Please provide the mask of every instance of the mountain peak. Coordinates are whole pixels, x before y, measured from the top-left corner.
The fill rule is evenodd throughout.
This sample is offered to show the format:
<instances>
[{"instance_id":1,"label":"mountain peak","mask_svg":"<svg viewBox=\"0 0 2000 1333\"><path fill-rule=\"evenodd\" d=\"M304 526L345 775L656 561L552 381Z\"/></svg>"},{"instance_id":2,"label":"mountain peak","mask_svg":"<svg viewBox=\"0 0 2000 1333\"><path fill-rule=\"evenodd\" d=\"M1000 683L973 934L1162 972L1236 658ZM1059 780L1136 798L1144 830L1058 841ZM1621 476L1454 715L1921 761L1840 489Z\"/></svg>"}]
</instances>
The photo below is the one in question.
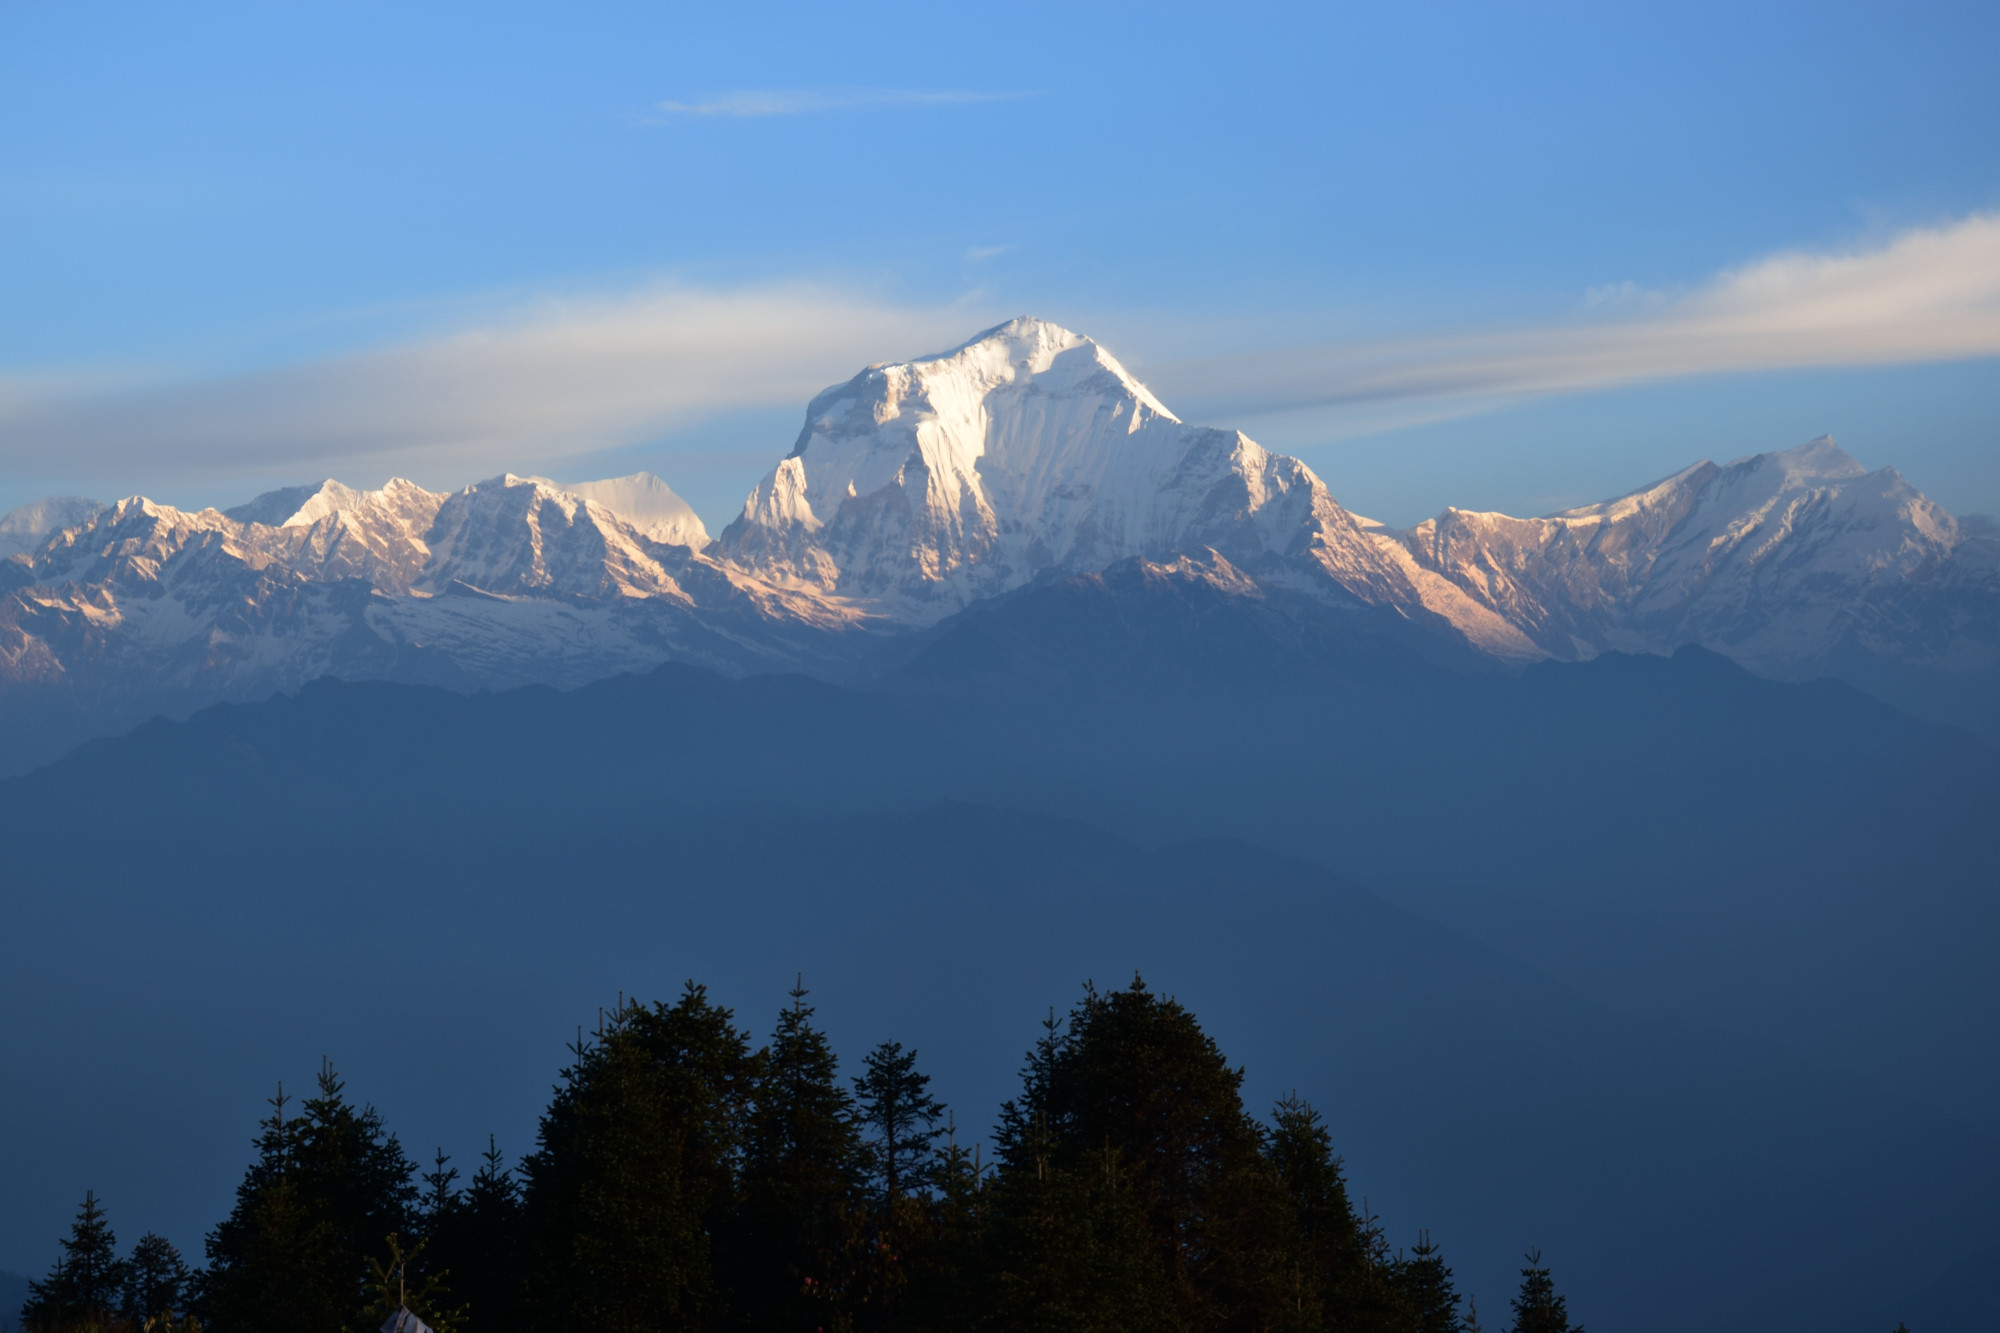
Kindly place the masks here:
<instances>
[{"instance_id":1,"label":"mountain peak","mask_svg":"<svg viewBox=\"0 0 2000 1333\"><path fill-rule=\"evenodd\" d=\"M806 423L791 452L801 455L817 436L871 431L900 416L920 422L926 415L948 424L956 414L982 409L988 396L1002 391L1049 396L1099 394L1127 398L1151 416L1178 422L1176 417L1095 340L1046 320L1023 316L985 330L952 349L904 361L873 364L847 382L824 390L809 403ZM1139 414L1135 412L1129 424L1136 430Z\"/></svg>"},{"instance_id":2,"label":"mountain peak","mask_svg":"<svg viewBox=\"0 0 2000 1333\"><path fill-rule=\"evenodd\" d=\"M711 541L707 530L691 506L656 475L641 471L623 477L565 484L560 488L604 507L652 539L701 551Z\"/></svg>"},{"instance_id":3,"label":"mountain peak","mask_svg":"<svg viewBox=\"0 0 2000 1333\"><path fill-rule=\"evenodd\" d=\"M82 497L58 495L19 506L0 517L0 559L35 548L56 532L87 523L106 507L100 502Z\"/></svg>"},{"instance_id":4,"label":"mountain peak","mask_svg":"<svg viewBox=\"0 0 2000 1333\"><path fill-rule=\"evenodd\" d=\"M1094 340L1048 321L1024 317L994 326L946 352L872 367L814 397L792 452L756 487L720 541L728 559L766 579L872 600L891 599L917 622L935 620L976 598L1018 586L1046 568L1095 569L1114 559L1164 548L1165 531L1202 506L1182 491L1216 483L1240 450L1236 436L1189 430ZM1204 464L1181 475L1196 445ZM1231 512L1242 504L1217 498L1216 507Z\"/></svg>"},{"instance_id":5,"label":"mountain peak","mask_svg":"<svg viewBox=\"0 0 2000 1333\"><path fill-rule=\"evenodd\" d=\"M1846 480L1866 475L1867 469L1857 460L1840 448L1832 435L1826 434L1790 449L1738 460L1738 464L1776 469L1787 487L1811 485L1817 483Z\"/></svg>"},{"instance_id":6,"label":"mountain peak","mask_svg":"<svg viewBox=\"0 0 2000 1333\"><path fill-rule=\"evenodd\" d=\"M1082 380L1094 375L1106 375L1155 414L1178 420L1157 398L1096 340L1049 321L1022 315L980 333L958 347L910 364L953 363L1009 378L1023 375L1040 379L1054 372L1057 380Z\"/></svg>"}]
</instances>

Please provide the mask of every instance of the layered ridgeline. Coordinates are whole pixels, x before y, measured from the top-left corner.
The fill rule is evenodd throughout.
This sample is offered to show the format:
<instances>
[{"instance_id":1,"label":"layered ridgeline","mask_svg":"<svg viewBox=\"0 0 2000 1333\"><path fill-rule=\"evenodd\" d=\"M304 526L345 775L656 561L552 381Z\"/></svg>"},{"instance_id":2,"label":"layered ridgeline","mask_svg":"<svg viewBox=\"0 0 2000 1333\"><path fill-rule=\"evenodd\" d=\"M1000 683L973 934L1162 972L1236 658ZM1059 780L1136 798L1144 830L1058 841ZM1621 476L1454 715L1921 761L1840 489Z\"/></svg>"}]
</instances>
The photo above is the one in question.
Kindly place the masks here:
<instances>
[{"instance_id":1,"label":"layered ridgeline","mask_svg":"<svg viewBox=\"0 0 2000 1333\"><path fill-rule=\"evenodd\" d=\"M780 669L853 679L892 642L996 597L1063 575L1096 573L1124 560L1223 562L1246 591L1282 594L1305 614L1352 612L1448 661L1501 666L1702 644L1780 679L1836 674L1934 716L1994 732L2000 681L2000 538L1964 527L1890 469L1869 474L1828 440L1723 466L1705 462L1618 500L1535 520L1454 510L1403 532L1349 513L1309 468L1233 432L1184 424L1094 341L1042 321L1017 319L944 354L871 368L814 398L799 438L716 541L665 484L646 476L565 486L508 475L443 496L400 481L366 492L332 482L271 493L230 511L185 512L134 498L107 507L79 499L43 500L0 521L0 769L17 768L153 713L259 696L322 675L497 686L536 682L564 685L675 659L738 674Z\"/></svg>"}]
</instances>

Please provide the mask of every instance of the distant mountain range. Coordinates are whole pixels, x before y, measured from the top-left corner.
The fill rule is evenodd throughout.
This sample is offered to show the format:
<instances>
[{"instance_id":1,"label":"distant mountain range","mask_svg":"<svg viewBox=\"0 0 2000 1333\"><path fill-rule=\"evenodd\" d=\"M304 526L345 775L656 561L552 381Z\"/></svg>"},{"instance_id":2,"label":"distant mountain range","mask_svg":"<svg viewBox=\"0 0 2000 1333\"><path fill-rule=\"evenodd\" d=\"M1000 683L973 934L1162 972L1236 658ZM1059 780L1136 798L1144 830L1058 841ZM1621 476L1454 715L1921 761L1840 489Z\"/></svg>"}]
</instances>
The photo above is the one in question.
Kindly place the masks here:
<instances>
[{"instance_id":1,"label":"distant mountain range","mask_svg":"<svg viewBox=\"0 0 2000 1333\"><path fill-rule=\"evenodd\" d=\"M1869 474L1827 439L1721 466L1706 461L1616 500L1534 520L1453 509L1403 532L1346 511L1309 467L1232 432L1185 425L1093 340L1041 321L1020 318L939 356L872 368L814 398L799 438L717 539L662 481L647 475L567 485L509 474L445 495L399 480L369 492L330 482L269 493L231 510L182 511L146 500L45 499L0 519L0 772L17 771L153 715L260 697L325 675L476 687L567 685L676 660L741 675L777 669L858 681L906 658L930 628L1020 589L1130 561L1191 562L1266 605L1354 614L1433 659L1474 671L1701 644L1776 679L1840 676L1920 714L2000 738L2000 535L1963 526L1889 468Z\"/></svg>"}]
</instances>

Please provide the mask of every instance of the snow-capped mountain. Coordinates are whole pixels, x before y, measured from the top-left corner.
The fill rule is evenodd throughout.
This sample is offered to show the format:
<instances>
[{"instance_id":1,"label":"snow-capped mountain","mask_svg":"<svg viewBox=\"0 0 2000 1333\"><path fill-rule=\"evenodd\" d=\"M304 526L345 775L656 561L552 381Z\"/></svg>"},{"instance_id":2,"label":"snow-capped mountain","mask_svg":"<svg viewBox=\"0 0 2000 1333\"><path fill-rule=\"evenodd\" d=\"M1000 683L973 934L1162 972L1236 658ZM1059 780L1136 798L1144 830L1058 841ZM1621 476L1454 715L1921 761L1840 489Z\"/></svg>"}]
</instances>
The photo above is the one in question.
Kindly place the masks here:
<instances>
[{"instance_id":1,"label":"snow-capped mountain","mask_svg":"<svg viewBox=\"0 0 2000 1333\"><path fill-rule=\"evenodd\" d=\"M561 485L548 483L604 507L654 541L688 547L696 552L704 550L712 540L696 512L658 477L642 472L615 479Z\"/></svg>"},{"instance_id":2,"label":"snow-capped mountain","mask_svg":"<svg viewBox=\"0 0 2000 1333\"><path fill-rule=\"evenodd\" d=\"M1269 452L1239 433L1185 425L1093 340L1041 321L1020 319L937 356L873 367L816 397L792 452L758 484L716 547L727 560L771 583L835 597L893 621L923 625L1050 575L1094 572L1126 558L1162 560L1211 550L1262 584L1311 593L1329 605L1388 607L1505 661L1586 658L1608 650L1666 653L1688 643L1722 651L1767 674L1796 679L1878 663L1977 671L2000 669L2000 543L1971 535L1891 468L1869 473L1828 439L1722 466L1706 462L1607 503L1531 520L1455 509L1400 533L1347 512L1303 462Z\"/></svg>"},{"instance_id":3,"label":"snow-capped mountain","mask_svg":"<svg viewBox=\"0 0 2000 1333\"><path fill-rule=\"evenodd\" d=\"M1721 651L1766 674L1798 679L1823 672L1839 651L1855 649L1908 662L1974 668L2000 664L2000 580L1995 579L1995 543L1974 537L1890 467L1870 473L1826 436L1788 451L1754 456L1723 466L1704 461L1626 497L1528 520L1452 509L1396 536L1417 560L1511 622L1553 658L1586 658L1608 650L1664 653L1689 642Z\"/></svg>"},{"instance_id":4,"label":"snow-capped mountain","mask_svg":"<svg viewBox=\"0 0 2000 1333\"><path fill-rule=\"evenodd\" d=\"M1336 502L1318 477L1299 460L1271 453L1238 432L1186 426L1095 341L1043 321L1019 318L939 356L873 367L814 398L793 451L759 483L717 543L723 558L773 584L841 598L897 622L924 625L1050 574L1098 571L1119 560L1213 550L1256 578L1315 592L1338 605L1394 605L1419 618L1443 622L1488 652L1512 659L1539 655L1507 620L1420 565L1399 544L1378 539Z\"/></svg>"},{"instance_id":5,"label":"snow-capped mountain","mask_svg":"<svg viewBox=\"0 0 2000 1333\"><path fill-rule=\"evenodd\" d=\"M47 504L9 517L35 544L0 563L0 751L12 738L49 736L46 745L225 699L253 698L327 674L429 681L459 686L569 685L677 659L728 670L824 668L842 652L835 642L859 617L835 604L765 585L684 545L657 540L648 530L696 536L700 529L672 511L664 485L644 476L605 483L614 500L636 496L644 529L598 501L542 481L506 475L445 495L399 479L367 492L332 481L268 494L230 511L186 511L135 497L107 507L76 501L66 513L79 521L55 528ZM41 741L24 740L25 752L4 767L48 757Z\"/></svg>"},{"instance_id":6,"label":"snow-capped mountain","mask_svg":"<svg viewBox=\"0 0 2000 1333\"><path fill-rule=\"evenodd\" d=\"M569 684L680 659L733 673L777 669L850 676L882 636L920 630L1017 589L1121 566L1215 571L1214 597L1270 593L1305 616L1364 612L1369 635L1395 634L1451 660L1508 664L1702 644L1777 677L1842 674L1922 712L1948 673L1954 700L1933 717L2000 708L2000 540L1964 528L1890 469L1869 473L1827 440L1722 466L1705 462L1619 499L1534 520L1454 509L1404 532L1350 514L1309 467L1233 432L1184 424L1095 341L1041 320L1017 319L939 355L872 367L813 399L799 438L717 540L666 484L646 474L570 485L508 474L445 494L400 479L366 492L333 481L272 492L225 512L182 510L145 501L44 500L0 519L0 769L16 768L80 737L221 699L248 699L325 674L426 680L456 685Z\"/></svg>"},{"instance_id":7,"label":"snow-capped mountain","mask_svg":"<svg viewBox=\"0 0 2000 1333\"><path fill-rule=\"evenodd\" d=\"M52 497L24 505L0 517L0 560L34 549L43 543L52 533L87 522L105 507L99 502L78 497Z\"/></svg>"}]
</instances>

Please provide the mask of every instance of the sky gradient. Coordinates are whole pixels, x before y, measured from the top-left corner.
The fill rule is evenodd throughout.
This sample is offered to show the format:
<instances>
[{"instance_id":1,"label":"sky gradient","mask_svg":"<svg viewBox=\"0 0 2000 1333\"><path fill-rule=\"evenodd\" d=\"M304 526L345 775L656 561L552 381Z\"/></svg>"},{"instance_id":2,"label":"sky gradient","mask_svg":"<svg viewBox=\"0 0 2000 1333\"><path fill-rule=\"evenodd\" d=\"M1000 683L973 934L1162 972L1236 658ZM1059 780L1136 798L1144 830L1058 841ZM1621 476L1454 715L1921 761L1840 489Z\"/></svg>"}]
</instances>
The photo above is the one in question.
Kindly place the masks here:
<instances>
[{"instance_id":1,"label":"sky gradient","mask_svg":"<svg viewBox=\"0 0 2000 1333\"><path fill-rule=\"evenodd\" d=\"M1351 508L1403 525L1447 505L1537 513L1627 490L1695 461L1785 447L1829 431L1870 467L1892 464L1955 512L2000 512L2000 84L1989 76L2000 16L1991 6L1429 6L1386 14L1334 7L1075 7L673 10L657 6L195 6L149 11L0 5L0 509L54 491L216 504L328 474L365 486L397 473L439 488L510 470L574 479L650 468L719 526L796 434L807 396L871 362L940 350L1016 313L1049 317L1101 339L1186 419L1236 427L1308 461Z\"/></svg>"}]
</instances>

